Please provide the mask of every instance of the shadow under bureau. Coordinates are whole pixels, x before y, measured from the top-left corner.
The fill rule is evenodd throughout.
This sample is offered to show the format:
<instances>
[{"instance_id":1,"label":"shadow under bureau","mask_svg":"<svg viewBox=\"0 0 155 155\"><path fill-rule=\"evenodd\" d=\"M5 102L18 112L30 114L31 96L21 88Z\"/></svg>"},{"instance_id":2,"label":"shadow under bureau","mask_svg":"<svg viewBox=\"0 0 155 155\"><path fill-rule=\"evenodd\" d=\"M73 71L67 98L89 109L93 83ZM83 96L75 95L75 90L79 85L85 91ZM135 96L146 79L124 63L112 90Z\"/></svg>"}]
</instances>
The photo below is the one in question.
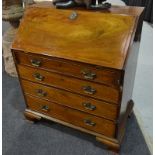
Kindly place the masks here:
<instances>
[{"instance_id":1,"label":"shadow under bureau","mask_svg":"<svg viewBox=\"0 0 155 155\"><path fill-rule=\"evenodd\" d=\"M109 148L115 151L119 151L123 136L127 119L131 113L133 108L132 93L136 68L139 44L139 40L135 42L134 39L137 28L138 22L143 12L143 8L137 7L112 7L109 12L99 11L101 12L80 9L68 10L58 10L50 5L35 4L26 9L23 19L21 21L17 34L12 46L12 52L18 73L20 82L23 92L27 108L24 113L27 119L34 121L42 118L50 120L96 136L96 139L104 144ZM77 14L76 19L70 18L72 14Z\"/></svg>"}]
</instances>

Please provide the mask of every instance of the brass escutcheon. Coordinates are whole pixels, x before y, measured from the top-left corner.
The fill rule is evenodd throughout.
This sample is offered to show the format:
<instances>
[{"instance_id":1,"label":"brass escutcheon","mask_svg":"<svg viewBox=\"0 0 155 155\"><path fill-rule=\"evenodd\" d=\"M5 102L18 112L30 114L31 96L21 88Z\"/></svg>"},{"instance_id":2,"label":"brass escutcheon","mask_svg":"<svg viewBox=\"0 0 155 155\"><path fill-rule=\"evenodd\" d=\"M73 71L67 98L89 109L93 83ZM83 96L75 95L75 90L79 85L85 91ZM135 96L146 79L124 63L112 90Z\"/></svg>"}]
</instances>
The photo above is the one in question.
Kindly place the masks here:
<instances>
[{"instance_id":1,"label":"brass escutcheon","mask_svg":"<svg viewBox=\"0 0 155 155\"><path fill-rule=\"evenodd\" d=\"M77 12L73 11L69 17L70 20L75 20L76 19L78 15Z\"/></svg>"}]
</instances>

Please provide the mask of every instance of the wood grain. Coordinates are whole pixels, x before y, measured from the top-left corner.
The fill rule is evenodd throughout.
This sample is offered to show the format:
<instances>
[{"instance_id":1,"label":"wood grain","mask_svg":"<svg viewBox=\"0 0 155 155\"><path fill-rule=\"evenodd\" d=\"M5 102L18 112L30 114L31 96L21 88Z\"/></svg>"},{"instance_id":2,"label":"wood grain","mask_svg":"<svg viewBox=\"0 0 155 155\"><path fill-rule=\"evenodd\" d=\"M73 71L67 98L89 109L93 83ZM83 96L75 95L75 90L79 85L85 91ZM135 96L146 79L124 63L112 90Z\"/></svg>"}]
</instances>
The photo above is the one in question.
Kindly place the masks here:
<instances>
[{"instance_id":1,"label":"wood grain","mask_svg":"<svg viewBox=\"0 0 155 155\"><path fill-rule=\"evenodd\" d=\"M58 10L54 8L46 8L46 9L39 7L31 7L26 9L24 17L21 22L18 32L12 46L13 49L19 49L28 52L34 53L72 60L82 62L113 68L119 69L123 68L128 49L130 43L130 39L134 29L135 20L134 16L110 14L95 12L83 11L77 10L78 17L74 20L70 20L69 17L73 11L71 10Z\"/></svg>"},{"instance_id":2,"label":"wood grain","mask_svg":"<svg viewBox=\"0 0 155 155\"><path fill-rule=\"evenodd\" d=\"M140 41L142 28L144 15L144 7L136 6L125 6L111 5L113 6L109 9L107 10L103 9L105 10L101 10L98 12L107 13L118 14L129 15L134 16L139 18L138 25L136 29L135 38L134 40L136 41ZM52 3L53 2L45 1L44 2L38 3L32 6L33 7L40 7L49 8L54 7ZM79 10L92 12L96 12L96 10L86 10L86 8L84 7L76 7L78 8L74 8L74 10Z\"/></svg>"},{"instance_id":3,"label":"wood grain","mask_svg":"<svg viewBox=\"0 0 155 155\"><path fill-rule=\"evenodd\" d=\"M35 67L45 70L55 72L57 72L61 74L68 75L82 79L89 80L87 81L92 81L104 84L110 86L115 87L119 87L120 83L121 85L121 80L122 72L119 70L111 69L104 67L92 65L90 64L80 63L73 61L68 61L63 59L59 59L57 58L44 56L36 54L26 54L25 52L19 51L14 51L17 63L20 64L29 66L34 67L31 62L33 60L37 60L41 62L39 67ZM93 79L85 78L85 76L83 73L83 71L87 71L95 74L95 76Z\"/></svg>"},{"instance_id":4,"label":"wood grain","mask_svg":"<svg viewBox=\"0 0 155 155\"><path fill-rule=\"evenodd\" d=\"M98 133L102 133L102 134L107 136L114 137L115 133L115 123L111 121L106 120L98 117L81 112L78 111L73 109L67 108L63 106L57 105L59 104L51 103L43 100L37 99L29 96L28 95L26 99L29 107L31 109L50 116L56 118L70 123L74 125L80 126L87 129L94 131L97 131ZM95 123L97 123L93 126L86 125L84 121L85 119L90 120ZM49 109L46 111L42 110L43 106L48 106Z\"/></svg>"},{"instance_id":5,"label":"wood grain","mask_svg":"<svg viewBox=\"0 0 155 155\"><path fill-rule=\"evenodd\" d=\"M97 100L92 99L92 98L68 92L54 88L45 86L38 84L33 83L25 80L22 80L22 85L24 90L26 94L29 94L34 96L39 97L46 100L54 102L76 109L89 113L95 115L109 119L116 121L117 118L118 106L113 104L109 104L109 103ZM85 108L83 104L84 103L90 103L95 106L96 106L96 109L93 111L90 110ZM47 96L39 96L35 90L41 89L48 94L45 95Z\"/></svg>"},{"instance_id":6,"label":"wood grain","mask_svg":"<svg viewBox=\"0 0 155 155\"><path fill-rule=\"evenodd\" d=\"M116 103L120 102L119 101L120 90L110 87L105 86L90 82L81 80L74 78L69 77L54 73L52 73L45 71L41 70L18 65L18 69L20 74L20 77L23 79L27 79L32 81L37 82L55 87L73 92L78 93L82 95L89 96L94 98L103 100L109 102ZM92 87L90 88L95 90L96 91L92 94L89 94L90 91L84 90L84 87ZM37 74L43 77L42 81L38 80L34 77Z\"/></svg>"},{"instance_id":7,"label":"wood grain","mask_svg":"<svg viewBox=\"0 0 155 155\"><path fill-rule=\"evenodd\" d=\"M31 120L38 118L45 118L96 136L96 139L115 151L119 151L122 141L128 116L131 112L133 107L133 102L130 101L132 95L132 91L134 80L137 61L138 51L136 44L139 44L143 18L143 7L133 7L127 6L123 7L117 6L113 6L107 11L94 11L83 8L73 8L77 14L77 17L74 21L69 18L73 11L73 9L63 10L57 10L49 3L41 3L33 5L27 8L12 46L12 50L20 80L27 107L25 113L26 117ZM135 44L134 40L134 36L138 40ZM84 86L90 86L84 90Z\"/></svg>"}]
</instances>

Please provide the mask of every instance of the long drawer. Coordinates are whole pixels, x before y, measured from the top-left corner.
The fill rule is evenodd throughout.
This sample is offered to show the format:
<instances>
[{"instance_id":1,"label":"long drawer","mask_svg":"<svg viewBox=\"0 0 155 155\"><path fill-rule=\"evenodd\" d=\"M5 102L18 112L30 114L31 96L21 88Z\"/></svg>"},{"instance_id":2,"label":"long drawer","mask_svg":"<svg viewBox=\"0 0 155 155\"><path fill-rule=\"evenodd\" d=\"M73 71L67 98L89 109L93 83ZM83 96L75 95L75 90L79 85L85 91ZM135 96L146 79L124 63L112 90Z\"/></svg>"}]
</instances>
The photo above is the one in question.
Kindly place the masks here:
<instances>
[{"instance_id":1,"label":"long drawer","mask_svg":"<svg viewBox=\"0 0 155 155\"><path fill-rule=\"evenodd\" d=\"M16 60L18 64L23 64L29 66L31 66L54 72L58 72L65 75L69 75L80 78L81 79L85 79L91 81L102 83L111 86L116 86L116 87L120 84L121 76L121 71L113 69L110 69L102 67L92 65L81 63L71 61L57 58L45 57L34 54L27 54L21 51L16 51L15 54Z\"/></svg>"},{"instance_id":2,"label":"long drawer","mask_svg":"<svg viewBox=\"0 0 155 155\"><path fill-rule=\"evenodd\" d=\"M116 120L117 118L117 116L118 106L114 104L110 104L102 101L97 100L87 97L62 90L51 87L50 87L35 83L24 80L21 80L22 85L25 93L28 94L38 97L42 99L58 103L69 107L83 111L94 115L106 118L112 120Z\"/></svg>"},{"instance_id":3,"label":"long drawer","mask_svg":"<svg viewBox=\"0 0 155 155\"><path fill-rule=\"evenodd\" d=\"M102 118L96 117L92 115L69 108L50 102L35 98L31 97L27 95L26 98L27 103L29 108L32 110L45 114L58 119L72 124L78 126L91 130L96 132L110 137L114 137L115 136L115 132L116 124L113 122Z\"/></svg>"},{"instance_id":4,"label":"long drawer","mask_svg":"<svg viewBox=\"0 0 155 155\"><path fill-rule=\"evenodd\" d=\"M18 65L18 67L19 73L21 78L26 79L48 85L71 91L71 92L80 93L80 94L88 96L106 101L108 102L117 103L119 102L120 93L118 89L103 85L75 78L66 76L64 76L60 74L53 73L38 69L24 66L20 65Z\"/></svg>"}]
</instances>

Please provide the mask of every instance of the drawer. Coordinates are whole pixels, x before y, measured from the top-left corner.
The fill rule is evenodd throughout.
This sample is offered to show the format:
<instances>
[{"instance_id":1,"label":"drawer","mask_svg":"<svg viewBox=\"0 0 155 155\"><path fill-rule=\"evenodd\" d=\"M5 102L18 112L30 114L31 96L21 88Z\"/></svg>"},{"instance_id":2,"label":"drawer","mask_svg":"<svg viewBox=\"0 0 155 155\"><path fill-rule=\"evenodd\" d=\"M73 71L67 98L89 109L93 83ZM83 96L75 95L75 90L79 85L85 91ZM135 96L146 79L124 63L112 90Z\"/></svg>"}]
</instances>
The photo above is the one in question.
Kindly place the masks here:
<instances>
[{"instance_id":1,"label":"drawer","mask_svg":"<svg viewBox=\"0 0 155 155\"><path fill-rule=\"evenodd\" d=\"M113 69L110 69L92 65L81 63L76 62L62 59L56 58L43 57L38 55L32 54L26 54L23 52L20 51L18 52L19 51L15 52L15 56L18 64L22 64L35 67L38 68L44 69L49 71L61 73L61 74L73 76L82 79L84 79L101 83L112 86L118 86L120 83L121 75L121 71Z\"/></svg>"},{"instance_id":2,"label":"drawer","mask_svg":"<svg viewBox=\"0 0 155 155\"><path fill-rule=\"evenodd\" d=\"M57 89L52 87L42 86L44 85L33 83L25 80L21 80L22 84L24 90L26 94L29 94L33 96L38 97L42 99L54 102L76 109L92 114L98 116L106 118L112 120L116 120L117 118L117 116L118 106L114 104L110 104L102 101L97 100L87 97L62 90ZM39 90L43 93L38 93L38 91Z\"/></svg>"},{"instance_id":3,"label":"drawer","mask_svg":"<svg viewBox=\"0 0 155 155\"><path fill-rule=\"evenodd\" d=\"M61 74L54 73L34 68L18 65L18 67L19 73L21 78L26 79L48 85L60 88L60 89L64 89L72 92L79 93L83 95L89 96L95 98L103 100L108 102L117 103L119 102L119 97L120 93L118 89L111 87L95 83L84 80L81 80L76 78L65 76Z\"/></svg>"},{"instance_id":4,"label":"drawer","mask_svg":"<svg viewBox=\"0 0 155 155\"><path fill-rule=\"evenodd\" d=\"M114 122L101 118L76 110L57 104L39 99L28 96L26 96L26 98L27 104L29 109L39 112L57 119L70 123L74 125L82 127L89 130L94 131L98 133L102 134L106 136L113 137L115 136L115 131L116 125Z\"/></svg>"}]
</instances>

